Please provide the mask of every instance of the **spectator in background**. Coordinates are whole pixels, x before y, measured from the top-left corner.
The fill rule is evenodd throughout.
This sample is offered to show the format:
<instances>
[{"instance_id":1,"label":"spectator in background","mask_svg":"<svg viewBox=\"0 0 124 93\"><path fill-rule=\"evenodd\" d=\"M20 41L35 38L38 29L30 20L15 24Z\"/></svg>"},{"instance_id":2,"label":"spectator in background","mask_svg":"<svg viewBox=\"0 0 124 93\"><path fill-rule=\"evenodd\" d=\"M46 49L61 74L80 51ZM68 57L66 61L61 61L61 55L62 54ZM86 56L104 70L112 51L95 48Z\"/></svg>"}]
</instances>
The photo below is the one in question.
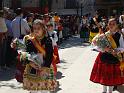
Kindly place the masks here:
<instances>
[{"instance_id":1,"label":"spectator in background","mask_svg":"<svg viewBox=\"0 0 124 93\"><path fill-rule=\"evenodd\" d=\"M58 32L57 33L59 38L58 43L61 44L63 40L63 34L62 33L63 27L61 23L58 23Z\"/></svg>"},{"instance_id":2,"label":"spectator in background","mask_svg":"<svg viewBox=\"0 0 124 93\"><path fill-rule=\"evenodd\" d=\"M7 31L6 46L6 53L5 54L6 58L5 62L7 67L13 66L11 65L15 63L11 63L14 62L14 57L15 59L14 55L15 55L12 48L10 46L11 42L13 38L12 27L12 23L13 17L12 13L9 8L6 10L5 17L6 18L5 21L6 25L8 30Z\"/></svg>"},{"instance_id":3,"label":"spectator in background","mask_svg":"<svg viewBox=\"0 0 124 93\"><path fill-rule=\"evenodd\" d=\"M75 21L75 34L79 34L79 30L80 20L79 16L76 16Z\"/></svg>"},{"instance_id":4,"label":"spectator in background","mask_svg":"<svg viewBox=\"0 0 124 93\"><path fill-rule=\"evenodd\" d=\"M24 19L23 18L23 12L21 8L17 8L15 12L16 12L17 16L16 17L12 22L12 30L14 38L20 38L21 39L30 32L30 28L26 20Z\"/></svg>"},{"instance_id":5,"label":"spectator in background","mask_svg":"<svg viewBox=\"0 0 124 93\"><path fill-rule=\"evenodd\" d=\"M34 20L34 14L32 13L30 13L28 14L26 19L28 24L31 29L32 29L32 25Z\"/></svg>"},{"instance_id":6,"label":"spectator in background","mask_svg":"<svg viewBox=\"0 0 124 93\"><path fill-rule=\"evenodd\" d=\"M45 25L47 25L49 23L51 18L49 14L44 14L43 19L44 26Z\"/></svg>"},{"instance_id":7,"label":"spectator in background","mask_svg":"<svg viewBox=\"0 0 124 93\"><path fill-rule=\"evenodd\" d=\"M123 10L122 15L120 15L119 19L119 23L123 26L121 27L124 27L124 12Z\"/></svg>"},{"instance_id":8,"label":"spectator in background","mask_svg":"<svg viewBox=\"0 0 124 93\"><path fill-rule=\"evenodd\" d=\"M91 42L94 37L99 33L99 30L102 19L99 13L97 11L95 15L91 20L90 23L90 34L89 41Z\"/></svg>"},{"instance_id":9,"label":"spectator in background","mask_svg":"<svg viewBox=\"0 0 124 93\"><path fill-rule=\"evenodd\" d=\"M81 27L80 34L80 38L82 38L83 42L87 42L89 38L89 29L88 25L89 27L89 22L87 16L82 16Z\"/></svg>"},{"instance_id":10,"label":"spectator in background","mask_svg":"<svg viewBox=\"0 0 124 93\"><path fill-rule=\"evenodd\" d=\"M5 43L6 37L7 29L4 17L4 11L2 10L0 10L0 67L5 67L5 50L6 52L5 48L6 50L5 46L6 44Z\"/></svg>"}]
</instances>

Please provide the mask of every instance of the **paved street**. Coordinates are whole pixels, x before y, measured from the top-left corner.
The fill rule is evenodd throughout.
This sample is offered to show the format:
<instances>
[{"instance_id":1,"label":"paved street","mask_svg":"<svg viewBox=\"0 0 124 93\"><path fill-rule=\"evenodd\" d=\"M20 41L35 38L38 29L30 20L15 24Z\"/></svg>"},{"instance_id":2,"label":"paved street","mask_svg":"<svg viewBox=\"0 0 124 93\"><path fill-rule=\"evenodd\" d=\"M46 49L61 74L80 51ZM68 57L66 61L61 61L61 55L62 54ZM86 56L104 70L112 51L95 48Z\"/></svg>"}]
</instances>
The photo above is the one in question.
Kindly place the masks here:
<instances>
[{"instance_id":1,"label":"paved street","mask_svg":"<svg viewBox=\"0 0 124 93\"><path fill-rule=\"evenodd\" d=\"M64 42L60 47L59 51L61 62L62 63L58 64L58 69L57 80L58 80L60 85L56 92L57 93L101 93L102 91L102 86L98 84L95 84L90 81L89 82L90 72L91 72L94 61L95 58L98 53L94 51L91 51L91 47L88 43L84 43L84 44L80 42L81 40L77 37L73 37L68 40L64 41ZM14 70L8 70L4 71L0 71L0 93L28 93L28 91L24 91L21 84L17 83L13 76ZM119 91L112 92L115 93L124 93L124 88L123 86L119 86Z\"/></svg>"}]
</instances>

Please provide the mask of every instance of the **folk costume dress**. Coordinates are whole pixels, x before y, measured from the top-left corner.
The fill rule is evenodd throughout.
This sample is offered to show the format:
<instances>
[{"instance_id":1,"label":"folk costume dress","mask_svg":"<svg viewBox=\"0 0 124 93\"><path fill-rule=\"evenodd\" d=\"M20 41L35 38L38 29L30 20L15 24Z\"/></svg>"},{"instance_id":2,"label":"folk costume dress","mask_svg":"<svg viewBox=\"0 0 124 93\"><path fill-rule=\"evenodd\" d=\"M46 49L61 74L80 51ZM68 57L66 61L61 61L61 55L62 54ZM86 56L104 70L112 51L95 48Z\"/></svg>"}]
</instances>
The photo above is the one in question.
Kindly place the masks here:
<instances>
[{"instance_id":1,"label":"folk costume dress","mask_svg":"<svg viewBox=\"0 0 124 93\"><path fill-rule=\"evenodd\" d=\"M82 19L82 24L81 22L82 25L80 33L80 38L83 38L85 42L86 40L87 42L87 40L89 37L89 31L88 27L89 23L88 25L88 19Z\"/></svg>"},{"instance_id":2,"label":"folk costume dress","mask_svg":"<svg viewBox=\"0 0 124 93\"><path fill-rule=\"evenodd\" d=\"M99 33L99 29L98 24L100 24L101 20L101 18L100 17L96 18L95 17L91 19L90 24L90 28L91 28L89 40L91 42L94 37Z\"/></svg>"},{"instance_id":3,"label":"folk costume dress","mask_svg":"<svg viewBox=\"0 0 124 93\"><path fill-rule=\"evenodd\" d=\"M26 43L25 41L26 47L26 52L21 54L22 56L20 57L24 60L26 60L26 65L23 76L23 88L30 91L40 91L44 90L53 91L55 90L57 86L57 82L54 76L53 69L51 67L53 55L53 51L52 40L48 37L44 37L43 39L39 40L34 37L30 36L28 37L26 37ZM31 65L33 61L34 63L34 64L38 66L38 68L35 68Z\"/></svg>"},{"instance_id":4,"label":"folk costume dress","mask_svg":"<svg viewBox=\"0 0 124 93\"><path fill-rule=\"evenodd\" d=\"M53 52L54 50L53 54L53 58L52 63L54 71L54 75L56 76L57 72L57 68L56 64L60 63L59 52L58 54L58 49L57 40L58 42L57 32L55 31L48 31L49 36L51 37L53 48L54 49Z\"/></svg>"},{"instance_id":5,"label":"folk costume dress","mask_svg":"<svg viewBox=\"0 0 124 93\"><path fill-rule=\"evenodd\" d=\"M114 59L116 58L114 56L110 56L106 55L108 56L106 60L104 61L102 60L103 54L104 53L106 52L100 52L96 58L91 74L90 79L92 82L101 84L107 86L112 86L124 84L124 76L121 74L123 73L120 69L121 64L119 63L121 62L119 62L115 64L111 64L109 63L111 60L111 58L113 61L117 61L118 60L113 60ZM120 33L117 32L112 35L110 34L107 35L108 40L109 40L112 47L117 49L121 48L123 51L124 47L122 46L124 43L123 39ZM105 32L108 33L110 32ZM105 57L104 58L105 60Z\"/></svg>"}]
</instances>

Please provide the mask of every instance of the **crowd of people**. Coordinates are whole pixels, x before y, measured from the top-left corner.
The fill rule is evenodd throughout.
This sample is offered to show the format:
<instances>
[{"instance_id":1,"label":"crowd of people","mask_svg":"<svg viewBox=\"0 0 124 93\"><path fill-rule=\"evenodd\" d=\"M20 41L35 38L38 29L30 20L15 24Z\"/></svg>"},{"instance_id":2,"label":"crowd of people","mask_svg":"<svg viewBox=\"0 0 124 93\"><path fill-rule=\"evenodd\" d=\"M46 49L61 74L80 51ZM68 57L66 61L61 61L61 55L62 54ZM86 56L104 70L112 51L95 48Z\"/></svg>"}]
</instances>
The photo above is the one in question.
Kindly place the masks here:
<instances>
[{"instance_id":1,"label":"crowd of people","mask_svg":"<svg viewBox=\"0 0 124 93\"><path fill-rule=\"evenodd\" d=\"M13 13L9 8L5 8L2 10L0 10L0 69L6 69L13 65L11 64L16 64L16 72L15 77L18 82L23 83L23 88L28 90L32 93L37 93L41 92L46 93L51 91L55 91L58 84L56 80L57 68L56 64L60 63L59 55L58 50L58 46L65 40L74 35L79 35L82 40L81 42L88 42L92 44L99 53L96 59L91 73L90 80L95 83L99 83L103 85L103 93L107 93L107 86L109 86L109 93L112 93L113 89L120 85L124 84L124 77L123 73L124 65L123 60L124 62L124 13L118 16L114 15L109 17L102 16L97 12L92 18L90 14L88 14L81 17L79 16L60 16L56 13L51 12L51 13L40 15L41 14L27 13L25 16L21 8L17 8Z\"/></svg>"},{"instance_id":2,"label":"crowd of people","mask_svg":"<svg viewBox=\"0 0 124 93\"><path fill-rule=\"evenodd\" d=\"M13 11L6 7L2 10L0 10L0 69L4 70L9 69L10 69L11 65L16 67L15 75L15 79L19 82L24 84L23 85L24 89L26 89L30 91L30 93L45 92L55 91L56 88L58 84L56 80L57 71L57 67L56 64L60 63L59 55L58 50L58 46L65 40L74 35L79 33L78 27L79 25L79 17L73 16L58 16L57 13L53 13L53 12L46 14L40 15L42 14L27 13L26 16L21 8L17 8L17 9Z\"/></svg>"},{"instance_id":3,"label":"crowd of people","mask_svg":"<svg viewBox=\"0 0 124 93\"><path fill-rule=\"evenodd\" d=\"M56 64L60 63L60 61L58 51L58 45L61 38L59 40L60 35L61 35L58 31L59 28L59 31L63 29L61 23L59 23L59 17L54 18L54 15L53 17L48 14L44 14L43 17L39 15L35 16L33 13L29 13L24 19L23 16L23 12L21 8L17 8L15 11L16 16L11 19L8 19L8 17L12 17L8 8L4 8L6 9L0 11L0 38L1 36L0 47L0 65L1 69L9 69L9 67L14 65L16 62L16 70L15 77L18 82L23 83L23 88L30 91L30 93L47 93L55 90L58 84L56 80L57 68Z\"/></svg>"}]
</instances>

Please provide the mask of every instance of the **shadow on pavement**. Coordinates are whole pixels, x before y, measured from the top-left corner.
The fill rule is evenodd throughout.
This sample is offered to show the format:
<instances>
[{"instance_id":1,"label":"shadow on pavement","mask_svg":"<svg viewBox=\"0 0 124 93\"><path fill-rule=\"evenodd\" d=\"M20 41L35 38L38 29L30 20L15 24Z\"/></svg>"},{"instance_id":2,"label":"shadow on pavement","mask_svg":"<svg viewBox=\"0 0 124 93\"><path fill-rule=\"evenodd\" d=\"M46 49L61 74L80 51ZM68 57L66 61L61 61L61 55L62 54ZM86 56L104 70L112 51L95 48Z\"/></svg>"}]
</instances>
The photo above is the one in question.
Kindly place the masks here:
<instances>
[{"instance_id":1,"label":"shadow on pavement","mask_svg":"<svg viewBox=\"0 0 124 93\"><path fill-rule=\"evenodd\" d=\"M58 70L56 78L59 79L63 78L64 77L66 76L63 76L61 72L59 71Z\"/></svg>"},{"instance_id":2,"label":"shadow on pavement","mask_svg":"<svg viewBox=\"0 0 124 93\"><path fill-rule=\"evenodd\" d=\"M63 63L67 63L66 60L60 60L60 64Z\"/></svg>"},{"instance_id":3,"label":"shadow on pavement","mask_svg":"<svg viewBox=\"0 0 124 93\"><path fill-rule=\"evenodd\" d=\"M56 93L61 90L63 90L61 88L57 88L55 92L52 93Z\"/></svg>"},{"instance_id":4,"label":"shadow on pavement","mask_svg":"<svg viewBox=\"0 0 124 93\"><path fill-rule=\"evenodd\" d=\"M17 82L16 83L16 84L12 82L16 82L14 81L9 83L5 82L0 82L0 87L9 87L13 89L21 89L22 88L22 84Z\"/></svg>"},{"instance_id":5,"label":"shadow on pavement","mask_svg":"<svg viewBox=\"0 0 124 93\"><path fill-rule=\"evenodd\" d=\"M81 46L85 47L90 46L90 42L89 44L88 42L82 43L82 40L77 36L75 36L68 39L69 40L64 41L64 44L63 42L59 48L60 49L62 49L74 47L81 47Z\"/></svg>"},{"instance_id":6,"label":"shadow on pavement","mask_svg":"<svg viewBox=\"0 0 124 93\"><path fill-rule=\"evenodd\" d=\"M122 86L119 86L117 91L120 93L124 93L124 85L120 85Z\"/></svg>"},{"instance_id":7,"label":"shadow on pavement","mask_svg":"<svg viewBox=\"0 0 124 93\"><path fill-rule=\"evenodd\" d=\"M57 64L57 68L66 69L67 69L67 64L66 66L67 61L65 60L60 60L60 62L61 63Z\"/></svg>"},{"instance_id":8,"label":"shadow on pavement","mask_svg":"<svg viewBox=\"0 0 124 93\"><path fill-rule=\"evenodd\" d=\"M58 86L54 92L49 92L52 93L56 93L61 90L63 89L59 88L60 85L58 81Z\"/></svg>"},{"instance_id":9,"label":"shadow on pavement","mask_svg":"<svg viewBox=\"0 0 124 93\"><path fill-rule=\"evenodd\" d=\"M4 69L0 70L0 87L8 87L14 89L18 89L22 88L22 84L17 82L14 78L15 78L15 68L11 68L9 69Z\"/></svg>"},{"instance_id":10,"label":"shadow on pavement","mask_svg":"<svg viewBox=\"0 0 124 93\"><path fill-rule=\"evenodd\" d=\"M0 81L7 81L15 78L15 69L13 68L9 69L4 69L0 70Z\"/></svg>"}]
</instances>

